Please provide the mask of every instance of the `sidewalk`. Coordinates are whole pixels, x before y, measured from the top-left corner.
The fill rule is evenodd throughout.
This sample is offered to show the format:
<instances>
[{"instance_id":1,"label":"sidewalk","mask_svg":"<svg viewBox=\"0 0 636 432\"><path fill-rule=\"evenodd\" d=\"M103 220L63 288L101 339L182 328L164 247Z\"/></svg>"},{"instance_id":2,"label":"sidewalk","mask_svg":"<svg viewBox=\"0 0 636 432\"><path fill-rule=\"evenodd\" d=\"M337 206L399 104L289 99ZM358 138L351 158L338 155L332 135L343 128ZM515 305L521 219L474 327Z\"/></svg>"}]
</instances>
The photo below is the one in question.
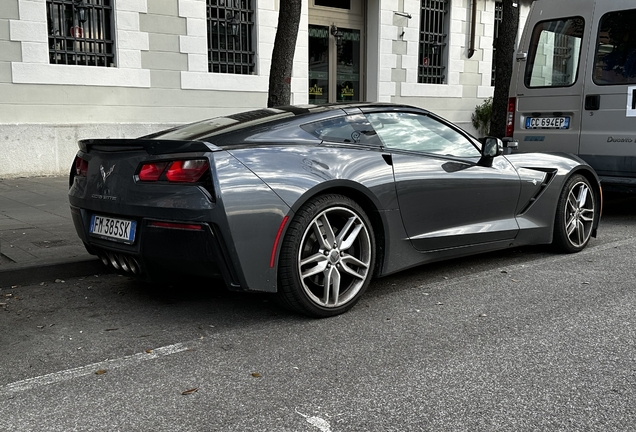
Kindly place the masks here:
<instances>
[{"instance_id":1,"label":"sidewalk","mask_svg":"<svg viewBox=\"0 0 636 432\"><path fill-rule=\"evenodd\" d=\"M98 273L106 270L97 258L87 253L74 228L68 202L68 176L54 177L23 178L0 180L0 287L12 286Z\"/></svg>"}]
</instances>

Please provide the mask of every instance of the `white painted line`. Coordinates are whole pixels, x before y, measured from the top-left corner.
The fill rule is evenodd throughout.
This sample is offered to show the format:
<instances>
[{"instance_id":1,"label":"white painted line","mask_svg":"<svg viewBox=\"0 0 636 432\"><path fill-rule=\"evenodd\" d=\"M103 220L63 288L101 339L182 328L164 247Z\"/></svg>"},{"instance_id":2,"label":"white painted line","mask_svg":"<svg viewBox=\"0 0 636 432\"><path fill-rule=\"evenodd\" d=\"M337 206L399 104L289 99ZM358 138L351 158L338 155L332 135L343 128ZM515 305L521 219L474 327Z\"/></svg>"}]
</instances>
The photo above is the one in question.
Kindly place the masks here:
<instances>
[{"instance_id":1,"label":"white painted line","mask_svg":"<svg viewBox=\"0 0 636 432\"><path fill-rule=\"evenodd\" d=\"M189 348L183 344L180 343L154 349L150 353L144 352L131 355L116 359L109 360L45 375L11 383L0 388L1 393L14 393L28 390L34 388L69 380L83 376L94 374L99 370L104 370L109 371L117 368L135 365L145 361L151 360L181 352Z\"/></svg>"},{"instance_id":2,"label":"white painted line","mask_svg":"<svg viewBox=\"0 0 636 432\"><path fill-rule=\"evenodd\" d=\"M302 413L295 409L296 413L305 418L308 423L317 428L322 432L332 432L330 423L325 420L319 417L315 416L309 416Z\"/></svg>"}]
</instances>

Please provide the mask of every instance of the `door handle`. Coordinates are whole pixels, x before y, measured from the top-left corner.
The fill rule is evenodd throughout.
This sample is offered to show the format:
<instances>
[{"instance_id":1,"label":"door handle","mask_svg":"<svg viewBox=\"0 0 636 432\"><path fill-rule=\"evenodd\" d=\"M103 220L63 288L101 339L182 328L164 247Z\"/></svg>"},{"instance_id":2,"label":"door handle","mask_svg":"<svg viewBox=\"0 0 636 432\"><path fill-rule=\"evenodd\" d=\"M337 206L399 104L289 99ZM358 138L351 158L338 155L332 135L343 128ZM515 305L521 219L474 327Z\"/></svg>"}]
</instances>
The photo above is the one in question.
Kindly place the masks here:
<instances>
[{"instance_id":1,"label":"door handle","mask_svg":"<svg viewBox=\"0 0 636 432\"><path fill-rule=\"evenodd\" d=\"M585 110L599 110L600 108L600 95L587 95L585 99Z\"/></svg>"}]
</instances>

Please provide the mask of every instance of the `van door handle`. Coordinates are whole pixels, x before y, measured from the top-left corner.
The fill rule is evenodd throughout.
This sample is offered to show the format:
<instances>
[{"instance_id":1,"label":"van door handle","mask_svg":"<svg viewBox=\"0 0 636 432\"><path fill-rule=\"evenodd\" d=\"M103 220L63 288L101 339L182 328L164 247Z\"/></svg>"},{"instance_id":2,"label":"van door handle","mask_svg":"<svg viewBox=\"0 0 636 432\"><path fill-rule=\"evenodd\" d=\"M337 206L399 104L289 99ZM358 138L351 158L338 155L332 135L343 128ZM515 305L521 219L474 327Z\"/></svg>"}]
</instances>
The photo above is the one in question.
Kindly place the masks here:
<instances>
[{"instance_id":1,"label":"van door handle","mask_svg":"<svg viewBox=\"0 0 636 432\"><path fill-rule=\"evenodd\" d=\"M600 108L600 95L587 95L585 99L585 110L599 110Z\"/></svg>"}]
</instances>

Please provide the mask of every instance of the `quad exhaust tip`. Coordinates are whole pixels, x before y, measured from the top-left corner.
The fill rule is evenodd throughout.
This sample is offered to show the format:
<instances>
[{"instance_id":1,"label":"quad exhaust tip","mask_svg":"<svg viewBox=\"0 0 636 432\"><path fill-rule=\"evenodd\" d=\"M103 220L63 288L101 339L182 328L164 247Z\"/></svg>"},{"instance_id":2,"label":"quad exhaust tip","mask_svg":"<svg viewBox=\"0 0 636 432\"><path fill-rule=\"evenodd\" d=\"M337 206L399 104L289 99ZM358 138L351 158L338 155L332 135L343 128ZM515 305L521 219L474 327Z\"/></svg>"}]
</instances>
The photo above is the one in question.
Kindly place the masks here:
<instances>
[{"instance_id":1,"label":"quad exhaust tip","mask_svg":"<svg viewBox=\"0 0 636 432\"><path fill-rule=\"evenodd\" d=\"M105 266L114 268L116 270L121 270L127 273L131 273L138 276L141 272L141 266L136 258L128 255L110 252L102 252L99 256L102 262Z\"/></svg>"}]
</instances>

